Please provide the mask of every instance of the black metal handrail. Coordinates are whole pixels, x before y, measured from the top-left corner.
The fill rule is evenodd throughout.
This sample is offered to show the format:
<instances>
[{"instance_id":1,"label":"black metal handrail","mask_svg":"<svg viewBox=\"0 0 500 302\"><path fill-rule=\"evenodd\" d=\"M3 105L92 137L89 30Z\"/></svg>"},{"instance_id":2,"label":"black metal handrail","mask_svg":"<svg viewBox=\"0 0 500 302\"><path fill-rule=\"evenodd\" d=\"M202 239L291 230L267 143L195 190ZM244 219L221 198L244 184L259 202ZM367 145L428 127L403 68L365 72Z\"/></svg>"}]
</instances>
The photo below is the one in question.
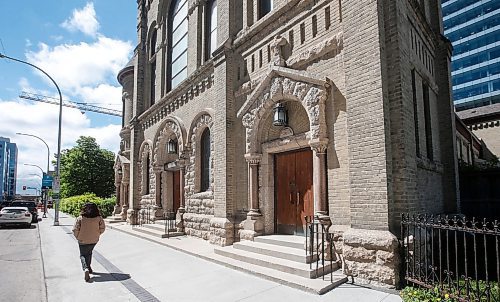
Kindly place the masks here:
<instances>
[{"instance_id":1,"label":"black metal handrail","mask_svg":"<svg viewBox=\"0 0 500 302\"><path fill-rule=\"evenodd\" d=\"M403 214L401 222L404 280L408 283L428 288L437 288L443 295L447 294L461 301L473 301L500 302L500 263L499 248L500 226L497 220L493 222L485 220L468 219L464 216L440 216Z\"/></svg>"},{"instance_id":2,"label":"black metal handrail","mask_svg":"<svg viewBox=\"0 0 500 302\"><path fill-rule=\"evenodd\" d=\"M329 219L327 223L323 222L316 216L305 216L306 226L306 260L308 256L310 268L311 270L315 264L316 278L317 276L318 270L321 266L322 278L325 281L325 266L328 265L330 274L330 279L333 283L333 269L334 249L333 234L328 231L331 225Z\"/></svg>"},{"instance_id":3,"label":"black metal handrail","mask_svg":"<svg viewBox=\"0 0 500 302\"><path fill-rule=\"evenodd\" d=\"M165 230L165 234L167 234L167 238L170 238L170 232L173 230L177 231L176 230L176 221L175 212L171 211L165 211L163 214L164 224Z\"/></svg>"}]
</instances>

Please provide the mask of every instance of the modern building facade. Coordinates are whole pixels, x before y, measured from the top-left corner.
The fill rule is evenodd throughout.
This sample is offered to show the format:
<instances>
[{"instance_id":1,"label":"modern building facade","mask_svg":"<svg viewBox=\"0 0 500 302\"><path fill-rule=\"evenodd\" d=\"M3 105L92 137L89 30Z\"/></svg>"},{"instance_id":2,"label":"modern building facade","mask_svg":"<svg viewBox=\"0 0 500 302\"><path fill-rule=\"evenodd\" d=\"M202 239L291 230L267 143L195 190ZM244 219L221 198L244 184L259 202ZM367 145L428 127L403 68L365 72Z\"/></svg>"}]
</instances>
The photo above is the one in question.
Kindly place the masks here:
<instances>
[{"instance_id":1,"label":"modern building facade","mask_svg":"<svg viewBox=\"0 0 500 302\"><path fill-rule=\"evenodd\" d=\"M275 234L304 235L304 216L313 216L325 224L331 224L344 272L359 281L385 286L396 286L399 276L398 240L401 214L407 212L443 213L456 211L456 172L457 168L453 106L450 96L450 71L451 45L443 35L441 6L426 1L250 0L199 1L191 0L138 0L138 44L133 58L117 77L123 88L123 122L120 151L116 161L117 213L133 225L146 209L154 209L151 215L160 219L165 211L177 212L177 230L187 235L207 240L217 246L227 246L239 241Z\"/></svg>"},{"instance_id":2,"label":"modern building facade","mask_svg":"<svg viewBox=\"0 0 500 302\"><path fill-rule=\"evenodd\" d=\"M6 138L0 137L0 182L2 191L1 192L0 201L14 198L16 191L17 167L17 156L18 152L16 143L10 143L10 139Z\"/></svg>"},{"instance_id":3,"label":"modern building facade","mask_svg":"<svg viewBox=\"0 0 500 302\"><path fill-rule=\"evenodd\" d=\"M444 24L444 33L451 41L453 45L452 71L453 98L457 111L493 104L500 103L500 1L494 0L442 0L442 9Z\"/></svg>"}]
</instances>

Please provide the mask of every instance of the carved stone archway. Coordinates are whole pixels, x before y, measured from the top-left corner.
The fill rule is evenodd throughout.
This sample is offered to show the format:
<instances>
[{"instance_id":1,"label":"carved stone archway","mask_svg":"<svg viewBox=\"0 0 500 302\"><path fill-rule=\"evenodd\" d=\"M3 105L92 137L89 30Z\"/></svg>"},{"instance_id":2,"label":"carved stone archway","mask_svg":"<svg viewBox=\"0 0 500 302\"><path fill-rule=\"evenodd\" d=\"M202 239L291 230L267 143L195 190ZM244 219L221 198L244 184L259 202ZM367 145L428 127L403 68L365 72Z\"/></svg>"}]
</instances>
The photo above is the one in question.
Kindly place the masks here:
<instances>
[{"instance_id":1,"label":"carved stone archway","mask_svg":"<svg viewBox=\"0 0 500 302\"><path fill-rule=\"evenodd\" d=\"M187 158L186 149L186 141L187 133L182 121L176 117L168 117L160 126L154 140L154 156L152 164L154 168L156 189L155 194L156 206L155 217L161 217L164 211L174 210L173 205L172 192L173 170L178 171L180 180L179 179L180 204L176 214L178 222L177 224L179 231L183 231L182 217L185 210L184 190L185 168L185 159ZM170 139L176 139L178 147L177 154L173 155L167 154L166 147ZM168 164L171 167L166 170L164 166ZM166 192L162 188L168 188Z\"/></svg>"},{"instance_id":2,"label":"carved stone archway","mask_svg":"<svg viewBox=\"0 0 500 302\"><path fill-rule=\"evenodd\" d=\"M246 152L245 157L248 163L249 195L249 212L247 216L247 220L243 225L246 232L245 237L259 236L262 231L257 229L263 224L258 221L260 216L259 191L259 179L258 174L262 157L261 131L265 120L272 111L275 104L281 101L295 101L300 103L305 110L309 119L309 131L307 135L307 141L313 152L314 203L315 215L327 219L326 174L326 151L328 144L326 119L325 114L325 104L330 95L332 84L329 79L321 80L315 78L306 72L298 71L278 66L272 66L267 75L255 89L238 113L246 130Z\"/></svg>"}]
</instances>

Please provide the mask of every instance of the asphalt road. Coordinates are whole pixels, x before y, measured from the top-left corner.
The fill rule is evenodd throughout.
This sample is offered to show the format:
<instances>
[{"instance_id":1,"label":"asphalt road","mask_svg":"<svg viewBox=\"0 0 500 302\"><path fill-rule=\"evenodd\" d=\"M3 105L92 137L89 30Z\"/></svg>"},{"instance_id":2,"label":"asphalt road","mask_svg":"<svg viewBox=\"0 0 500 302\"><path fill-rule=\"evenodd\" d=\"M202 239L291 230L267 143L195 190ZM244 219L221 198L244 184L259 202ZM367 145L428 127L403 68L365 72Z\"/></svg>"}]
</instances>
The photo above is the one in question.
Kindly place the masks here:
<instances>
[{"instance_id":1,"label":"asphalt road","mask_svg":"<svg viewBox=\"0 0 500 302\"><path fill-rule=\"evenodd\" d=\"M33 223L30 229L13 227L4 227L0 228L0 301L46 301L46 290L44 280L43 265L40 246L40 235L37 223Z\"/></svg>"}]
</instances>

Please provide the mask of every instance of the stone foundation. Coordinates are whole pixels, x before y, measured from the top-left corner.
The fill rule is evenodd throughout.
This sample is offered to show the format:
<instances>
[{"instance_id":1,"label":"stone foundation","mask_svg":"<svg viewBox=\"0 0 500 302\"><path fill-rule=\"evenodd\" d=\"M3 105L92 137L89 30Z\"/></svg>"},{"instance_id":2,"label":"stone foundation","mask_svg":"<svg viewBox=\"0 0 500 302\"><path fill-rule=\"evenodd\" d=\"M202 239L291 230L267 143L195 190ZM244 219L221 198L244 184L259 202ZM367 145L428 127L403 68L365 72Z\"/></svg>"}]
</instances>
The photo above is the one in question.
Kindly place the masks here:
<instances>
[{"instance_id":1,"label":"stone foundation","mask_svg":"<svg viewBox=\"0 0 500 302\"><path fill-rule=\"evenodd\" d=\"M210 240L210 222L213 217L212 215L204 215L189 213L185 213L183 216L185 234L191 236L201 238L205 240Z\"/></svg>"},{"instance_id":2,"label":"stone foundation","mask_svg":"<svg viewBox=\"0 0 500 302\"><path fill-rule=\"evenodd\" d=\"M343 249L344 273L354 278L355 283L364 284L369 284L377 287L394 288L399 284L399 247L397 238L391 233L387 231L379 231L360 229L354 229L350 228L345 231L343 235Z\"/></svg>"},{"instance_id":3,"label":"stone foundation","mask_svg":"<svg viewBox=\"0 0 500 302\"><path fill-rule=\"evenodd\" d=\"M221 246L225 246L233 244L234 240L234 225L227 218L223 218L213 217L210 221L210 236L209 240L211 244L213 244Z\"/></svg>"}]
</instances>

